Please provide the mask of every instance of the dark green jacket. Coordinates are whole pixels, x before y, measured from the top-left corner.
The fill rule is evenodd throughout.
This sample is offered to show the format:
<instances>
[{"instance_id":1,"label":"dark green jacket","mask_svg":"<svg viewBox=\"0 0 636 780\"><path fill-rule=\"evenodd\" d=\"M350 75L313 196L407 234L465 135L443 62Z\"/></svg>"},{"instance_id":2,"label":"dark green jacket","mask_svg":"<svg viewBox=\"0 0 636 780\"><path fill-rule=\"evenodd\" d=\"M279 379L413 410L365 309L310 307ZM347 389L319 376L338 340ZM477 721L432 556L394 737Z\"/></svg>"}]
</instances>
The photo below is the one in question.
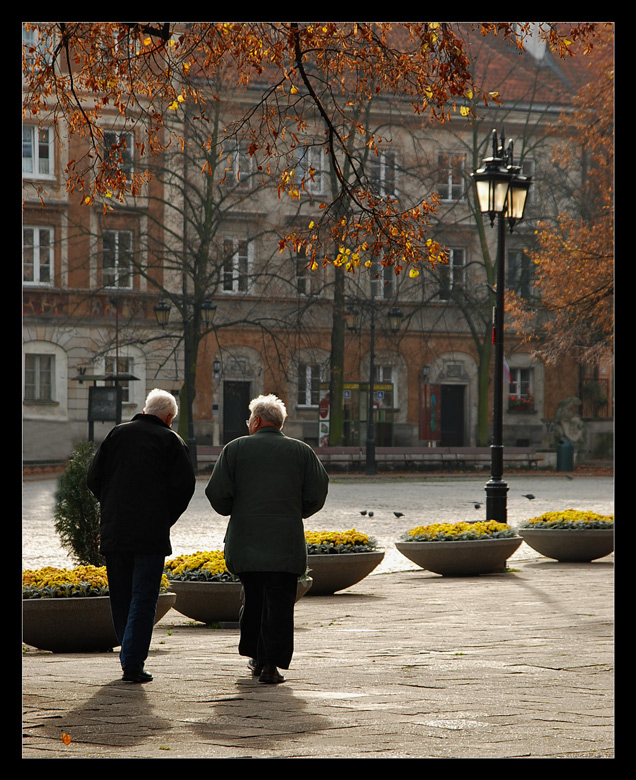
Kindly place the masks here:
<instances>
[{"instance_id":1,"label":"dark green jacket","mask_svg":"<svg viewBox=\"0 0 636 780\"><path fill-rule=\"evenodd\" d=\"M215 466L205 492L214 510L224 516L231 515L225 537L225 559L229 570L236 574L249 571L277 571L304 574L307 564L307 557L303 520L320 510L325 502L328 489L328 475L311 447L301 441L288 437L275 427L263 427L252 435L235 439L225 446Z\"/></svg>"}]
</instances>

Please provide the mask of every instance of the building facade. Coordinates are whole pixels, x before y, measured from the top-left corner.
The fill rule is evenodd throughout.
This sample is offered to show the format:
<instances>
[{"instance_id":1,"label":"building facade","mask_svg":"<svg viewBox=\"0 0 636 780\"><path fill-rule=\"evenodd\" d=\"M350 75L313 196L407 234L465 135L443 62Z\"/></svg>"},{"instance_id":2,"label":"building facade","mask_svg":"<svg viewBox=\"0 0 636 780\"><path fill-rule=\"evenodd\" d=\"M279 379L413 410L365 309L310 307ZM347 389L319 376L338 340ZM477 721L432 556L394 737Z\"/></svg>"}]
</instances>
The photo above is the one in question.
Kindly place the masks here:
<instances>
[{"instance_id":1,"label":"building facade","mask_svg":"<svg viewBox=\"0 0 636 780\"><path fill-rule=\"evenodd\" d=\"M521 294L532 294L532 266L528 259L535 221L555 207L549 148L558 141L549 133L571 96L573 73L540 52L519 54L491 45L474 54L486 80L511 97L506 105L481 109L478 124L459 120L436 126L378 99L369 119L390 141L365 166L378 191L400 198L438 193L439 207L430 228L432 237L448 248L449 264L421 269L417 277L378 264L352 272L333 263L311 271L305 257L279 250L280 235L293 224L306 224L330 193L331 178L326 157L309 144L301 145L294 175L305 182L299 198L283 199L263 181L257 155L249 155L238 141L203 181L200 158L177 153L164 155L142 194L106 210L67 190L64 172L69 162L82 156L81 141L34 122L23 124L23 456L25 463L64 460L80 439L100 441L114 423L142 410L146 393L157 385L180 395L188 365L196 377L192 427L198 444L220 445L246 432L247 403L259 393L277 393L290 411L285 432L318 447L330 443L327 408L337 298L358 315L355 328L345 329L343 366L345 415L342 445L364 445L372 358L377 443L386 446L473 446L486 443L492 404L491 312L488 265L495 253L496 229L479 233L470 175L487 152L491 128L505 126L506 137L519 143L519 161L534 182L526 219L506 241L507 283ZM567 399L580 398L578 410L590 432L581 453L598 457L611 436L612 365L587 367L565 357L556 365L545 364L512 332L506 332L505 445L555 449L555 423ZM115 116L104 134L104 149L124 148L119 165L135 167L135 134L122 138ZM119 388L121 407L99 406L98 387ZM222 111L241 114L246 96L224 102ZM156 318L158 304L170 304L170 321L162 326ZM398 308L402 319L397 333L390 329L388 313ZM213 321L206 326L200 313L209 302L215 306Z\"/></svg>"}]
</instances>

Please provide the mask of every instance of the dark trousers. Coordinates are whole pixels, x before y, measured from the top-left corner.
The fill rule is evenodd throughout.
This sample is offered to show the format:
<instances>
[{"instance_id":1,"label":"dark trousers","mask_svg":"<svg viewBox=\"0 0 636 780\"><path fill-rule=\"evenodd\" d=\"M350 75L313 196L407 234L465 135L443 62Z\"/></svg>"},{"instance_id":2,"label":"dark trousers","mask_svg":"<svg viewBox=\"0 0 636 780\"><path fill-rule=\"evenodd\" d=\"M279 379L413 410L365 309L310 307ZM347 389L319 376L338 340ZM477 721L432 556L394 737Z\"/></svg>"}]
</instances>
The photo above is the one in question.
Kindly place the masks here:
<instances>
[{"instance_id":1,"label":"dark trousers","mask_svg":"<svg viewBox=\"0 0 636 780\"><path fill-rule=\"evenodd\" d=\"M244 600L239 619L240 631L239 654L255 659L259 664L273 664L279 668L288 669L292 658L294 646L294 608L296 599L298 575L286 572L246 572L238 575L242 583L244 592Z\"/></svg>"},{"instance_id":2,"label":"dark trousers","mask_svg":"<svg viewBox=\"0 0 636 780\"><path fill-rule=\"evenodd\" d=\"M157 603L165 559L163 555L124 552L105 554L109 586L111 613L116 635L121 646L120 657L122 669L133 670L142 669L147 657L153 629Z\"/></svg>"}]
</instances>

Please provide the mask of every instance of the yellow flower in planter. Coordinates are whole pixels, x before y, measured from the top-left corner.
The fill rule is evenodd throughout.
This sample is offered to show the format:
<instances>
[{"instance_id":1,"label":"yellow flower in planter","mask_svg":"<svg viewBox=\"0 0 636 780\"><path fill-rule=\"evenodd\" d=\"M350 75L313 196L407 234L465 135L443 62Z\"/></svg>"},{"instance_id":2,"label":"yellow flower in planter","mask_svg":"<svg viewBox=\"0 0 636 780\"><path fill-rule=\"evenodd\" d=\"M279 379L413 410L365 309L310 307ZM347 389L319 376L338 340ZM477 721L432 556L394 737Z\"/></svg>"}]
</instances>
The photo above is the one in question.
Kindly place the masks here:
<instances>
[{"instance_id":1,"label":"yellow flower in planter","mask_svg":"<svg viewBox=\"0 0 636 780\"><path fill-rule=\"evenodd\" d=\"M406 532L401 538L405 541L459 541L516 537L517 533L506 524L497 522L493 520L470 523L466 522L450 523L437 523L425 526L418 526Z\"/></svg>"},{"instance_id":2,"label":"yellow flower in planter","mask_svg":"<svg viewBox=\"0 0 636 780\"><path fill-rule=\"evenodd\" d=\"M614 548L614 515L600 515L593 512L569 509L564 511L547 512L537 517L531 518L521 524L519 532L526 543L542 555L564 562L589 562L610 554Z\"/></svg>"},{"instance_id":3,"label":"yellow flower in planter","mask_svg":"<svg viewBox=\"0 0 636 780\"><path fill-rule=\"evenodd\" d=\"M579 529L588 529L613 528L614 520L614 515L602 515L592 512L569 509L564 511L547 512L537 517L531 518L522 523L522 528Z\"/></svg>"},{"instance_id":4,"label":"yellow flower in planter","mask_svg":"<svg viewBox=\"0 0 636 780\"><path fill-rule=\"evenodd\" d=\"M200 551L190 554L183 554L167 561L165 565L166 574L169 580L202 581L236 581L236 577L227 570L223 551L215 550L213 551Z\"/></svg>"},{"instance_id":5,"label":"yellow flower in planter","mask_svg":"<svg viewBox=\"0 0 636 780\"><path fill-rule=\"evenodd\" d=\"M316 554L369 552L377 549L375 540L366 534L351 529L347 531L305 531L305 538L309 555Z\"/></svg>"},{"instance_id":6,"label":"yellow flower in planter","mask_svg":"<svg viewBox=\"0 0 636 780\"><path fill-rule=\"evenodd\" d=\"M53 567L45 567L41 569L23 571L23 598L49 598L108 595L108 582L105 567L85 566L79 566L73 569L65 569Z\"/></svg>"},{"instance_id":7,"label":"yellow flower in planter","mask_svg":"<svg viewBox=\"0 0 636 780\"><path fill-rule=\"evenodd\" d=\"M24 570L22 575L23 585L23 598L27 599L40 598L51 598L107 596L109 592L106 566L81 565L72 569L66 569L54 567L45 567L35 570ZM164 591L168 589L168 581L164 574L160 589Z\"/></svg>"}]
</instances>

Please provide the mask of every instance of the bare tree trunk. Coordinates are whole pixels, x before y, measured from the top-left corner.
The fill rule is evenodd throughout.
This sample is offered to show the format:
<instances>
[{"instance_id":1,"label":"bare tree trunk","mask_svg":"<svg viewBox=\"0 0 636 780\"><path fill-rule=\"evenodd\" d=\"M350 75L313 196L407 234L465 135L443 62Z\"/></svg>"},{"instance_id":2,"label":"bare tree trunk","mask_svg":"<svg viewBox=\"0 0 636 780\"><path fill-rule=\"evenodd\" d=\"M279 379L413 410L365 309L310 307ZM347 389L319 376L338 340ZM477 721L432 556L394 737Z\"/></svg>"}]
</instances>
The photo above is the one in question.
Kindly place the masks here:
<instances>
[{"instance_id":1,"label":"bare tree trunk","mask_svg":"<svg viewBox=\"0 0 636 780\"><path fill-rule=\"evenodd\" d=\"M345 283L345 276L343 268L334 267L335 279L330 364L330 418L329 441L330 446L339 446L343 444L344 382L344 338L345 324L344 319L345 299L344 295Z\"/></svg>"}]
</instances>

